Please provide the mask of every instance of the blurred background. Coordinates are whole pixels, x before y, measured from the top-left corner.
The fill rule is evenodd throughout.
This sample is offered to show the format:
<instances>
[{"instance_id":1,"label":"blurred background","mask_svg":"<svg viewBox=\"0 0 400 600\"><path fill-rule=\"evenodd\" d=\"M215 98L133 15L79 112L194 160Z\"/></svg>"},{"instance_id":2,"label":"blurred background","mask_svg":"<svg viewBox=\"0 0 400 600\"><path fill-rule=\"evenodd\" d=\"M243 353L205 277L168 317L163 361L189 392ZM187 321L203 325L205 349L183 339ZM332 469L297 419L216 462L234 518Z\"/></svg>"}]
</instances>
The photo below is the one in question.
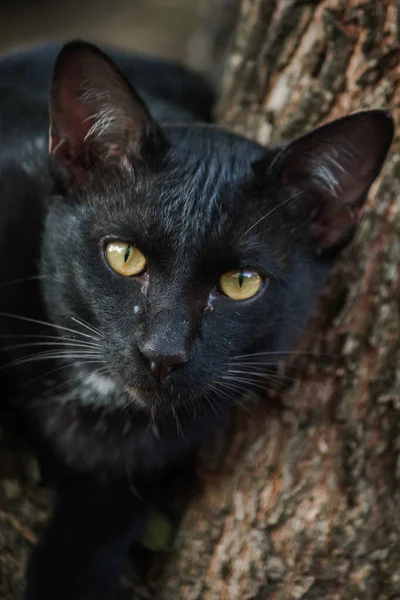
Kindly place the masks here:
<instances>
[{"instance_id":1,"label":"blurred background","mask_svg":"<svg viewBox=\"0 0 400 600\"><path fill-rule=\"evenodd\" d=\"M188 43L195 29L198 18L201 0L0 0L0 50L24 46L36 42L52 39L80 37L99 43L106 43L146 52L159 54L168 57L184 59L188 53Z\"/></svg>"}]
</instances>

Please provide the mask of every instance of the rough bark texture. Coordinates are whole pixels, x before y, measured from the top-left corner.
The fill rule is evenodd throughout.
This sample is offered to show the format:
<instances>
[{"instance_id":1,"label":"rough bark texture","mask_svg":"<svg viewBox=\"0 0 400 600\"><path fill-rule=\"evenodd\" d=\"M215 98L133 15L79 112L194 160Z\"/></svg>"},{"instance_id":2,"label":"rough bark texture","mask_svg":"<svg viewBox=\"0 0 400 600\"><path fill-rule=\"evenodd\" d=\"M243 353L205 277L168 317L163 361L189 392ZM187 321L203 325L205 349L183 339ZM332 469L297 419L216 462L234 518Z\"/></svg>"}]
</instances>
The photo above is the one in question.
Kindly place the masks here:
<instances>
[{"instance_id":1,"label":"rough bark texture","mask_svg":"<svg viewBox=\"0 0 400 600\"><path fill-rule=\"evenodd\" d=\"M297 381L283 396L283 411L268 411L268 399L250 413L239 414L218 454L209 456L202 469L203 493L192 504L183 521L174 554L168 562L157 599L224 600L350 599L381 600L400 598L400 367L400 206L399 197L400 157L398 136L382 176L374 190L356 239L335 271L300 350L313 356L297 355L293 368ZM319 123L363 107L391 107L399 124L400 110L400 70L399 63L400 7L398 0L313 0L243 0L235 45L226 74L219 112L222 123L265 144L273 144L302 133Z\"/></svg>"},{"instance_id":2,"label":"rough bark texture","mask_svg":"<svg viewBox=\"0 0 400 600\"><path fill-rule=\"evenodd\" d=\"M37 463L33 457L23 451L20 444L11 433L11 429L0 425L0 600L16 600L20 598L23 587L23 577L27 555L35 542L49 514L50 497L49 492L38 486L39 476Z\"/></svg>"}]
</instances>

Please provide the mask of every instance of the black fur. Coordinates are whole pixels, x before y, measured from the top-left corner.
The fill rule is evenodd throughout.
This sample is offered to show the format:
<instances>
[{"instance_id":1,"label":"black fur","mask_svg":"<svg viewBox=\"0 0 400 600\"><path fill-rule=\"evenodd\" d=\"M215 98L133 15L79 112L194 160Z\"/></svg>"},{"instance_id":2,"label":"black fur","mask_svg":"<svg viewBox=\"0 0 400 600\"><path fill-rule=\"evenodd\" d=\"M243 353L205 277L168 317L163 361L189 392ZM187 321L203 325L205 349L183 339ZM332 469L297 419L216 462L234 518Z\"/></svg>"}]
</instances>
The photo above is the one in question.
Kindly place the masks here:
<instances>
[{"instance_id":1,"label":"black fur","mask_svg":"<svg viewBox=\"0 0 400 600\"><path fill-rule=\"evenodd\" d=\"M89 44L77 42L65 46L57 60L51 89L49 141L43 96L54 51L51 47L0 61L0 85L9 92L0 102L1 269L0 330L2 336L3 385L8 387L8 405L17 413L51 467L51 475L58 494L53 521L33 555L28 571L27 600L73 599L110 600L115 596L122 558L142 526L146 509L161 493L161 486L168 485L170 468L181 461L215 426L241 394L261 383L254 372L286 355L294 346L307 321L337 253L352 238L367 191L381 168L393 135L392 119L383 111L364 112L333 122L282 148L270 150L212 125L195 123L210 117L212 94L198 77L167 63L116 55L129 73L138 73L139 86L150 98L149 111L127 80L106 56ZM105 259L105 244L111 239L130 241L147 257L147 270L138 277L125 278L112 271ZM218 283L222 273L248 267L260 273L264 283L259 293L250 300L235 302L222 294ZM155 379L148 356L184 358L164 380ZM144 502L131 495L132 480ZM47 146L50 140L50 164L47 168Z\"/></svg>"}]
</instances>

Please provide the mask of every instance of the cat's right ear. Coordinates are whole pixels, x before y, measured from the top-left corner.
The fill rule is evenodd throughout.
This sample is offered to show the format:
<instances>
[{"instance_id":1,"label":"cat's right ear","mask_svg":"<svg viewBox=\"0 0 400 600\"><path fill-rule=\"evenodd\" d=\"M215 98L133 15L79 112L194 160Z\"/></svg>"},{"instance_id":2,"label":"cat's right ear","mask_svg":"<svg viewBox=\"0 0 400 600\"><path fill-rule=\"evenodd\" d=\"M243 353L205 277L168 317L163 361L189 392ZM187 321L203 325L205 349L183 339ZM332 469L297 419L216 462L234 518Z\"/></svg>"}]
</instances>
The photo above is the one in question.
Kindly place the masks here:
<instances>
[{"instance_id":1,"label":"cat's right ear","mask_svg":"<svg viewBox=\"0 0 400 600\"><path fill-rule=\"evenodd\" d=\"M333 252L341 248L351 239L360 218L369 188L380 172L393 138L394 130L393 118L384 110L367 110L355 113L328 123L295 140L279 152L275 160L266 167L264 159L253 165L255 172L264 176L267 168L267 178L278 177L281 185L290 187L296 192L286 209L298 219L303 218L307 222L310 240L316 254L321 255L326 252Z\"/></svg>"},{"instance_id":2,"label":"cat's right ear","mask_svg":"<svg viewBox=\"0 0 400 600\"><path fill-rule=\"evenodd\" d=\"M75 41L65 45L60 51L54 67L49 109L50 115L50 131L49 148L53 172L67 182L81 183L90 176L95 168L107 168L108 164L118 165L123 168L133 170L143 163L156 163L161 160L168 148L168 144L160 129L150 115L143 101L111 59L91 43Z\"/></svg>"}]
</instances>

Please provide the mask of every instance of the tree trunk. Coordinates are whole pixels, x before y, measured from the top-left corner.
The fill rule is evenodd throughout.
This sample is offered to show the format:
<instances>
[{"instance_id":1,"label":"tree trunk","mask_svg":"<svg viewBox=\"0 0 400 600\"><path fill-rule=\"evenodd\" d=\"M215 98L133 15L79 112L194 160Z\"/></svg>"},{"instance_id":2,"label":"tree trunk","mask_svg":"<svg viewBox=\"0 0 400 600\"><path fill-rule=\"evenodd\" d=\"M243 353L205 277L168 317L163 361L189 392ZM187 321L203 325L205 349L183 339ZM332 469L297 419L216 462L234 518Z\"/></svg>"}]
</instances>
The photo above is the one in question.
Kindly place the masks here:
<instances>
[{"instance_id":1,"label":"tree trunk","mask_svg":"<svg viewBox=\"0 0 400 600\"><path fill-rule=\"evenodd\" d=\"M3 419L0 428L0 600L20 600L23 588L25 564L29 553L38 538L38 533L44 526L50 511L50 493L38 484L39 480L39 472L37 462L31 455L24 451L20 440L11 434L12 429L4 426Z\"/></svg>"},{"instance_id":2,"label":"tree trunk","mask_svg":"<svg viewBox=\"0 0 400 600\"><path fill-rule=\"evenodd\" d=\"M299 349L306 354L296 354L291 369L296 375L294 386L283 395L283 410L269 410L268 397L250 413L238 414L223 442L210 449L201 470L202 494L194 499L183 520L176 545L158 587L159 600L286 600L291 599L384 600L400 598L400 363L400 205L399 198L400 156L398 136L381 178L375 186L356 238L332 275L318 310ZM268 145L299 135L322 122L365 107L391 107L398 123L400 114L400 72L399 63L400 7L398 0L243 0L235 44L225 76L219 113L222 124Z\"/></svg>"}]
</instances>

